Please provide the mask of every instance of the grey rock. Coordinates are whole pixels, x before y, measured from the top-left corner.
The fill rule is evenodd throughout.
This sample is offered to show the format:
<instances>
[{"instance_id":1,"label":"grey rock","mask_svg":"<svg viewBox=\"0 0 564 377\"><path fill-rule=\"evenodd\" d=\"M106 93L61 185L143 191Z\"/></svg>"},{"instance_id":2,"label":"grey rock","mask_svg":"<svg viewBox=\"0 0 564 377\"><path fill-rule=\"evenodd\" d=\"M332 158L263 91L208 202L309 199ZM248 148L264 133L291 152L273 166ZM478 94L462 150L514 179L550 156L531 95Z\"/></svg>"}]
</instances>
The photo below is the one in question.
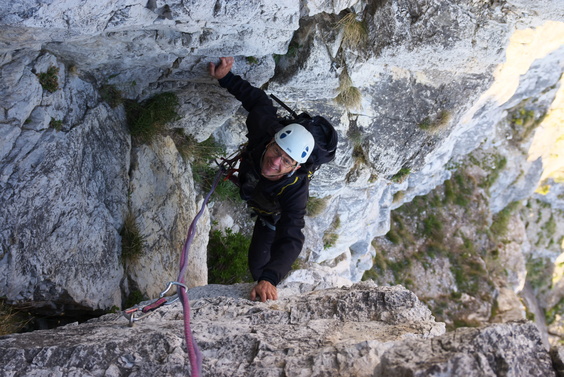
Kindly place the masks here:
<instances>
[{"instance_id":1,"label":"grey rock","mask_svg":"<svg viewBox=\"0 0 564 377\"><path fill-rule=\"evenodd\" d=\"M0 125L2 136L0 144L0 246L0 295L14 304L37 308L50 308L56 312L121 307L123 296L136 289L148 297L155 297L169 281L178 279L178 261L189 225L196 213L197 202L190 165L183 161L171 139L158 140L152 147L141 147L134 151L135 158L131 161L131 138L127 129L123 108L113 109L102 101L95 87L72 72L53 55L28 52L13 53L12 61L2 66L1 87L4 94L0 101L5 116ZM206 209L198 226L189 261L189 286L207 284L206 246L209 229L209 216ZM120 233L128 210L136 215L145 241L144 256L123 266ZM52 92L43 89L36 74L47 71L52 66L58 68L58 89Z\"/></svg>"},{"instance_id":2,"label":"grey rock","mask_svg":"<svg viewBox=\"0 0 564 377\"><path fill-rule=\"evenodd\" d=\"M134 152L135 160L132 165L130 185L130 209L135 217L141 235L144 241L143 254L127 263L127 275L137 289L148 297L157 297L168 281L176 281L179 273L179 257L185 241L190 224L200 210L203 200L196 201L192 172L189 164L182 159L170 137L159 137L149 146L144 145L137 147ZM189 251L187 285L193 287L207 284L208 278L206 249L210 227L209 212L205 208L196 225L196 232Z\"/></svg>"},{"instance_id":3,"label":"grey rock","mask_svg":"<svg viewBox=\"0 0 564 377\"><path fill-rule=\"evenodd\" d=\"M444 333L444 325L435 322L428 309L422 305L412 293L400 287L378 287L365 283L349 289L335 289L283 296L280 300L263 303L246 300L251 285L198 287L188 292L189 296L196 292L191 302L192 330L204 357L203 375L224 376L242 375L249 376L272 375L310 376L323 374L340 375L371 375L383 350L408 337L430 337ZM128 327L126 319L117 315L108 315L81 325L5 337L0 340L0 362L5 372L22 375L46 375L53 373L92 375L186 375L189 365L183 346L182 308L178 303L156 311L150 316Z\"/></svg>"},{"instance_id":4,"label":"grey rock","mask_svg":"<svg viewBox=\"0 0 564 377\"><path fill-rule=\"evenodd\" d=\"M214 133L233 148L244 138L243 113L236 101L206 75L206 64L222 55L237 55L234 71L280 97L294 108L324 115L336 125L340 138L338 157L318 172L311 186L314 196L329 198L326 212L307 221L304 255L306 262L330 266L333 270L320 285L343 281L333 276L358 282L376 254L371 240L388 232L390 211L418 195L423 195L451 176L446 166L483 144L493 148L504 135L507 111L528 97L539 97L538 110L546 109L553 100L561 73L564 50L556 43L549 53L538 55L527 69L510 77L518 81L513 93L498 101L489 89L500 85L493 73L506 58L507 45L515 30L559 28L563 8L555 1L420 1L398 0L365 2L353 1L257 1L239 2L106 0L79 2L45 2L0 0L0 136L0 294L15 302L33 301L37 305L70 303L90 308L119 306L121 295L139 286L151 297L174 273L174 250L179 247L183 229L196 209L188 165L180 161L170 141L160 140L153 146L132 150L122 108L112 109L103 103L96 89L103 84L114 85L127 98L139 100L170 90L179 96L181 118L169 125L203 140ZM499 211L508 203L531 195L542 168L539 162L525 163L518 150L504 149L512 168L503 173L493 189L492 211ZM131 206L151 246L137 265L121 266L119 231ZM343 45L343 31L334 26L346 9L353 9L367 24L367 45L359 48ZM362 95L361 108L349 109L335 103L341 75L345 70ZM205 240L196 241L192 283L205 282ZM43 90L36 75L52 66L59 68L59 90L52 93ZM435 118L443 111L451 113L450 121L433 133L421 129L422 120ZM333 246L323 247L323 233L333 232L340 236ZM401 183L393 177L403 168L412 173ZM360 162L352 155L360 148L367 161ZM55 132L50 122L61 122L61 131ZM337 216L341 219L339 229L331 228ZM394 201L395 194L401 191L404 199ZM209 226L204 218L202 235ZM525 168L521 179L516 169Z\"/></svg>"},{"instance_id":5,"label":"grey rock","mask_svg":"<svg viewBox=\"0 0 564 377\"><path fill-rule=\"evenodd\" d=\"M95 103L96 97L91 86L78 79L69 79L64 89L51 94L36 90L39 84L35 75L29 75L29 66L24 66L16 85L34 103L46 112L46 116L34 117L30 109L20 112L9 113L9 122L3 125L10 141L3 152L2 162L0 166L1 188L0 228L2 251L0 255L0 295L15 301L33 301L38 307L53 300L90 308L108 308L121 302L119 286L123 270L119 261L120 236L119 231L127 203L127 194L130 139L123 124L123 115L114 112L107 105ZM62 123L60 132L48 125L53 119ZM26 118L32 115L32 125L27 128ZM47 57L46 66L56 61ZM20 64L25 63L27 55L18 60ZM41 58L37 62L37 66L42 65ZM8 81L12 77L2 76Z\"/></svg>"},{"instance_id":6,"label":"grey rock","mask_svg":"<svg viewBox=\"0 0 564 377\"><path fill-rule=\"evenodd\" d=\"M350 288L297 292L283 287L279 301L253 302L246 299L251 285L197 287L190 291L193 334L203 356L203 376L401 376L409 375L420 376L555 376L548 353L542 346L535 326L530 323L499 324L481 328L467 328L444 334L444 324L435 322L428 309L418 301L414 294L401 287L376 287L368 281ZM80 325L71 325L53 330L6 336L0 339L0 363L7 375L82 375L87 376L156 375L179 376L188 374L189 364L184 348L182 310L178 303L157 310L153 314L128 328L126 319L117 314L107 315Z\"/></svg>"},{"instance_id":7,"label":"grey rock","mask_svg":"<svg viewBox=\"0 0 564 377\"><path fill-rule=\"evenodd\" d=\"M377 371L384 376L493 376L556 376L549 354L544 348L535 325L529 322L513 322L515 323L498 324L480 328L462 328L431 339L411 339L396 347L390 349L382 355L382 361Z\"/></svg>"}]
</instances>

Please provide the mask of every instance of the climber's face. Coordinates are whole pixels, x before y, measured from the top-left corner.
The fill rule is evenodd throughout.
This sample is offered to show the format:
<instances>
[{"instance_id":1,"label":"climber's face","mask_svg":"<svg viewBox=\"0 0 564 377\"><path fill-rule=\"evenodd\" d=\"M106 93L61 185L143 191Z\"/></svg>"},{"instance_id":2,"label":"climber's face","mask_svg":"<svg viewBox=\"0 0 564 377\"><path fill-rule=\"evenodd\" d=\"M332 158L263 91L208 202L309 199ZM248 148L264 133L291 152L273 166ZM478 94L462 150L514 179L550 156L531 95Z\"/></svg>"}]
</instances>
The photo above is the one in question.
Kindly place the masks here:
<instances>
[{"instance_id":1,"label":"climber's face","mask_svg":"<svg viewBox=\"0 0 564 377\"><path fill-rule=\"evenodd\" d=\"M300 165L294 160L273 141L267 145L267 146L261 162L261 174L266 178L270 180L277 180L290 173L295 170L299 169Z\"/></svg>"}]
</instances>

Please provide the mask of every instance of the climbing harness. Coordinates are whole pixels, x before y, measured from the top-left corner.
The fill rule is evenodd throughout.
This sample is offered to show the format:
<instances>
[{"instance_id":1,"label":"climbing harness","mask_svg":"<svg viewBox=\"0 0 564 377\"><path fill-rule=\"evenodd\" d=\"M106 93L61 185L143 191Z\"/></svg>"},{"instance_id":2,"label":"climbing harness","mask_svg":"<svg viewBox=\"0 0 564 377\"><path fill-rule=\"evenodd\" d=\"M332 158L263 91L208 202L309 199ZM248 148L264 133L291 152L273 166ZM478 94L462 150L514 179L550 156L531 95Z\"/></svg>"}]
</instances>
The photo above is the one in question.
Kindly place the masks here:
<instances>
[{"instance_id":1,"label":"climbing harness","mask_svg":"<svg viewBox=\"0 0 564 377\"><path fill-rule=\"evenodd\" d=\"M243 152L247 146L247 143L244 143L239 146L238 150L233 153L229 158L221 158L221 163L216 161L216 163L220 168L224 165L225 173L224 181L228 180L235 184L239 188L239 183L238 176L234 175L234 174L239 172L238 164L242 158Z\"/></svg>"},{"instance_id":2,"label":"climbing harness","mask_svg":"<svg viewBox=\"0 0 564 377\"><path fill-rule=\"evenodd\" d=\"M168 283L164 291L161 292L158 299L154 300L146 306L127 309L121 313L128 319L130 327L135 322L147 317L157 309L165 305L169 305L178 300L182 303L184 316L184 333L188 355L191 367L191 377L200 377L202 364L202 355L197 345L194 340L190 325L190 308L185 281L185 277L188 266L188 253L196 231L196 226L197 222L203 213L222 176L232 174L237 170L235 167L241 157L241 149L235 155L228 159L222 158L220 163L218 163L219 168L213 182L210 190L205 197L200 209L190 225L180 258L180 269L177 280ZM177 294L172 296L165 296L172 286L177 286Z\"/></svg>"}]
</instances>

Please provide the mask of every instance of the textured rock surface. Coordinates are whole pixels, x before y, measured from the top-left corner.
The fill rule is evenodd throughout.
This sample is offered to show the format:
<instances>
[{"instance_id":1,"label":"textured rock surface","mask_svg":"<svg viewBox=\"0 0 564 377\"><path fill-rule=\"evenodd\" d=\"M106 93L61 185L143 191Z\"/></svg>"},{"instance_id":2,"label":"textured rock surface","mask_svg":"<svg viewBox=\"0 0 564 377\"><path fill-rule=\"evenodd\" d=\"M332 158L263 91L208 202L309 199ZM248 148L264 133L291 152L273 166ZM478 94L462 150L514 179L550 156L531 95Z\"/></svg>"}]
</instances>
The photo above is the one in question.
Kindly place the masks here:
<instances>
[{"instance_id":1,"label":"textured rock surface","mask_svg":"<svg viewBox=\"0 0 564 377\"><path fill-rule=\"evenodd\" d=\"M134 153L136 160L131 173L130 192L131 211L136 217L145 245L143 254L133 261L127 263L127 274L139 290L149 297L156 297L164 288L165 282L177 280L179 265L179 256L185 241L190 224L200 209L201 203L197 204L190 165L182 159L170 137L156 139L151 146L139 146ZM210 224L208 212L206 208L197 225L197 231L190 250L188 265L189 277L188 286L193 287L207 284L207 257L206 249Z\"/></svg>"},{"instance_id":2,"label":"textured rock surface","mask_svg":"<svg viewBox=\"0 0 564 377\"><path fill-rule=\"evenodd\" d=\"M123 295L137 289L152 298L163 289L167 281L176 280L178 273L178 259L188 227L196 212L196 200L190 166L183 161L171 140L167 139L134 150L134 158L131 162L131 142L122 108L113 109L101 100L95 87L77 76L51 54L20 52L13 54L11 62L2 66L1 87L4 94L0 100L3 112L0 176L0 233L2 237L0 257L0 295L16 303L34 307L48 307L58 312L79 309L108 309L114 306L121 307ZM144 256L128 264L125 272L121 259L121 231L127 211L133 212L145 242ZM206 248L209 219L206 211L200 222L190 261L190 286L207 284ZM35 73L46 72L50 66L59 67L58 90L51 92L42 89Z\"/></svg>"},{"instance_id":3,"label":"textured rock surface","mask_svg":"<svg viewBox=\"0 0 564 377\"><path fill-rule=\"evenodd\" d=\"M258 303L246 300L250 285L199 287L191 290L192 329L203 356L203 376L210 376L419 376L555 376L548 351L543 348L536 328L530 323L499 324L483 328L467 328L444 334L444 324L435 322L429 310L410 292L401 287L376 287L368 282L348 288L312 291L305 285L290 284L281 289L281 299L275 302ZM189 365L183 347L181 305L175 304L159 310L130 328L123 317L108 315L81 325L69 325L59 329L7 336L0 339L0 362L6 375L71 375L94 376L147 375L188 376Z\"/></svg>"},{"instance_id":4,"label":"textured rock surface","mask_svg":"<svg viewBox=\"0 0 564 377\"><path fill-rule=\"evenodd\" d=\"M411 339L399 346L391 349L383 355L380 370L387 376L402 376L406 375L421 376L556 376L550 356L543 346L536 327L531 323L509 323L505 324L493 325L481 329L467 328L462 328L439 337L423 340Z\"/></svg>"},{"instance_id":5,"label":"textured rock surface","mask_svg":"<svg viewBox=\"0 0 564 377\"><path fill-rule=\"evenodd\" d=\"M127 191L130 141L122 116L98 101L98 96L92 86L75 76L69 75L53 56L34 53L16 53L12 62L2 68L2 90L11 89L11 94L0 99L5 114L3 139L0 190L0 232L2 236L2 250L0 256L0 295L18 301L32 301L39 306L53 300L67 304L95 308L106 308L121 303L120 282L124 270L119 262L120 239L119 232L127 202ZM43 92L37 78L31 71L44 72L51 65L60 67L60 83L64 88L53 93ZM62 129L58 131L48 125L55 120L62 121ZM27 107L14 111L14 102L25 103Z\"/></svg>"},{"instance_id":6,"label":"textured rock surface","mask_svg":"<svg viewBox=\"0 0 564 377\"><path fill-rule=\"evenodd\" d=\"M527 99L539 117L555 97L563 67L562 8L556 1L449 1L445 0L331 1L148 1L120 0L45 2L0 0L0 95L0 224L0 295L17 302L72 304L96 309L119 305L121 293L137 286L150 295L161 288L160 276L173 276L173 259L183 228L196 209L188 178L190 168L179 160L173 144L166 140L132 150L121 107L114 109L102 102L97 90L104 84L114 85L127 98L142 100L158 92L173 91L180 97L180 118L169 127L182 129L202 141L213 133L232 147L242 139L240 106L206 74L206 64L220 55L236 55L235 72L278 95L292 107L328 116L340 133L339 154L334 162L320 169L312 183L312 194L328 200L325 213L307 220L304 260L332 267L326 282L340 281L335 276L357 282L369 267L376 252L371 242L388 231L390 210L429 191L452 174L444 166L485 143L491 147L499 146L511 165L493 187L492 211L497 212L509 203L531 195L540 176L541 159L528 160L496 133L510 111ZM134 211L150 246L138 264L122 267L119 231L128 210ZM351 8L367 27L366 44L351 45L336 23ZM361 107L347 109L334 101L345 73L362 95ZM51 93L42 88L36 75L52 66L58 67L59 89ZM196 242L200 262L192 284L205 281L204 240ZM432 132L419 127L425 119L436 119L446 111L448 122ZM322 237L329 232L339 236L334 245L325 245ZM403 181L395 175L403 169L412 173ZM523 270L511 272L518 284ZM394 196L402 190L404 199L394 201Z\"/></svg>"},{"instance_id":7,"label":"textured rock surface","mask_svg":"<svg viewBox=\"0 0 564 377\"><path fill-rule=\"evenodd\" d=\"M428 309L410 292L401 287L376 287L368 281L349 288L310 291L307 285L288 284L281 291L281 300L261 303L246 300L251 285L197 287L189 292L193 316L192 329L203 356L203 376L210 376L447 376L535 376L550 377L555 375L549 354L542 346L536 328L530 323L499 324L483 328L467 328L444 334L444 324L435 322ZM0 339L0 362L6 375L71 375L94 376L145 375L188 376L189 365L183 347L181 305L175 304L159 310L130 328L123 317L108 315L81 325L69 325L59 329L8 336Z\"/></svg>"}]
</instances>

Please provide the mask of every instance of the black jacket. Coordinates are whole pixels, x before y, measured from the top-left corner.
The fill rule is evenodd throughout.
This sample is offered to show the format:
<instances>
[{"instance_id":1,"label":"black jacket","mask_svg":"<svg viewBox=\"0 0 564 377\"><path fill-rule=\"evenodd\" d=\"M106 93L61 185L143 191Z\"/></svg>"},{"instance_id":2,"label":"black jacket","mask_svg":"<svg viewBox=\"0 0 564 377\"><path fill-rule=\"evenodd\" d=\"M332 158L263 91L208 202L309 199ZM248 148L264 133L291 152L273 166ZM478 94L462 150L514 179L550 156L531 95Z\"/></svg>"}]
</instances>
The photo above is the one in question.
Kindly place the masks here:
<instances>
[{"instance_id":1,"label":"black jacket","mask_svg":"<svg viewBox=\"0 0 564 377\"><path fill-rule=\"evenodd\" d=\"M249 206L258 215L268 222L276 225L276 234L271 250L271 257L259 280L266 280L275 285L289 272L293 263L300 254L304 241L302 230L305 224L304 219L308 197L309 185L308 170L302 167L293 175L289 177L285 176L279 180L271 181L263 177L260 173L260 162L266 146L272 139L277 131L284 126L279 123L276 113L276 109L264 91L253 86L239 76L230 73L218 82L238 99L249 113L246 121L248 143L240 165L239 177L241 197L246 200Z\"/></svg>"}]
</instances>

